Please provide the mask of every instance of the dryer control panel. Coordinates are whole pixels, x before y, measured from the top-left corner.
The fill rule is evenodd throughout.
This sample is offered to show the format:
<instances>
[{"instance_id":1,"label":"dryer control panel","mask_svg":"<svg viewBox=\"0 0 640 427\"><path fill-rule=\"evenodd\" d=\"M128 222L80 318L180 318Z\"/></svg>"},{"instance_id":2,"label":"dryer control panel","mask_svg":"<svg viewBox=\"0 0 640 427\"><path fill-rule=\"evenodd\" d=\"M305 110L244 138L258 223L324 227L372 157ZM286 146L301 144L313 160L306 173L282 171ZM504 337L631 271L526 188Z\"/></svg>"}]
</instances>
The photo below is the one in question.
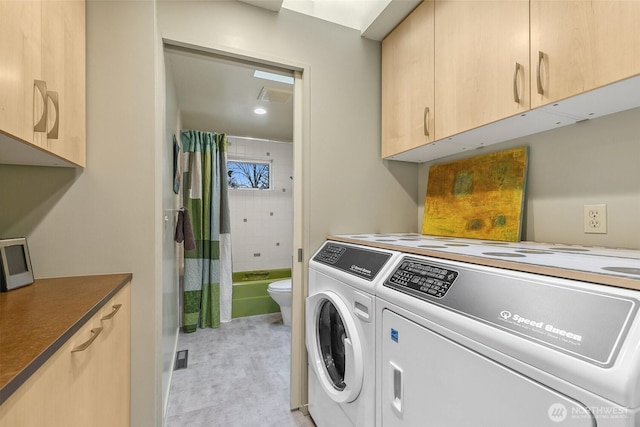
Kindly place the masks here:
<instances>
[{"instance_id":1,"label":"dryer control panel","mask_svg":"<svg viewBox=\"0 0 640 427\"><path fill-rule=\"evenodd\" d=\"M458 276L458 272L441 266L428 263L422 260L406 257L387 280L384 285L405 292L407 292L419 297L426 295L436 298L440 298L444 297Z\"/></svg>"},{"instance_id":2,"label":"dryer control panel","mask_svg":"<svg viewBox=\"0 0 640 427\"><path fill-rule=\"evenodd\" d=\"M594 285L588 286L581 282L573 281L533 274L422 257L404 256L384 282L384 288L391 289L440 307L505 332L601 367L609 367L613 365L640 307L640 300L634 294L624 290L618 292Z\"/></svg>"}]
</instances>

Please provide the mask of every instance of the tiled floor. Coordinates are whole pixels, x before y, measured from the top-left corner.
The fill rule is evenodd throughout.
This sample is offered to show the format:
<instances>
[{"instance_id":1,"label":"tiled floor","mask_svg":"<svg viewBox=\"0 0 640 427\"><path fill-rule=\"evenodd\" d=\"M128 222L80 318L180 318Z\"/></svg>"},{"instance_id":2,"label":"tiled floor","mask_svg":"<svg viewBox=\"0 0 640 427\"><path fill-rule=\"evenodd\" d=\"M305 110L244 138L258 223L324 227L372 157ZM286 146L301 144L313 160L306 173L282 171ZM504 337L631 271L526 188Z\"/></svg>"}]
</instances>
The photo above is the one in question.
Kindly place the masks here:
<instances>
[{"instance_id":1,"label":"tiled floor","mask_svg":"<svg viewBox=\"0 0 640 427\"><path fill-rule=\"evenodd\" d=\"M298 411L290 412L289 406L290 362L290 328L282 324L280 313L234 319L217 329L205 328L191 334L180 334L178 341L178 350L188 349L188 368L174 371L171 385L165 427L314 427L313 421Z\"/></svg>"}]
</instances>

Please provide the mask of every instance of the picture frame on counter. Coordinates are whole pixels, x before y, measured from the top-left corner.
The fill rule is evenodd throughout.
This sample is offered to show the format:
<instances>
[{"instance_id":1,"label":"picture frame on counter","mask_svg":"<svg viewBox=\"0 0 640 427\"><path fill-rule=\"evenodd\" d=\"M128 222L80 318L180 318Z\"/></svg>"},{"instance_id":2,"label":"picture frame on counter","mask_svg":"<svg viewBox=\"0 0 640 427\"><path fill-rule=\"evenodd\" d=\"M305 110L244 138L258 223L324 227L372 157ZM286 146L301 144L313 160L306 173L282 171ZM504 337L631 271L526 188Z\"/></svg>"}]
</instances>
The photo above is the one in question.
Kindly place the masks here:
<instances>
[{"instance_id":1,"label":"picture frame on counter","mask_svg":"<svg viewBox=\"0 0 640 427\"><path fill-rule=\"evenodd\" d=\"M0 239L0 292L6 292L24 286L30 285L34 282L34 278L27 241L25 237L20 238Z\"/></svg>"}]
</instances>

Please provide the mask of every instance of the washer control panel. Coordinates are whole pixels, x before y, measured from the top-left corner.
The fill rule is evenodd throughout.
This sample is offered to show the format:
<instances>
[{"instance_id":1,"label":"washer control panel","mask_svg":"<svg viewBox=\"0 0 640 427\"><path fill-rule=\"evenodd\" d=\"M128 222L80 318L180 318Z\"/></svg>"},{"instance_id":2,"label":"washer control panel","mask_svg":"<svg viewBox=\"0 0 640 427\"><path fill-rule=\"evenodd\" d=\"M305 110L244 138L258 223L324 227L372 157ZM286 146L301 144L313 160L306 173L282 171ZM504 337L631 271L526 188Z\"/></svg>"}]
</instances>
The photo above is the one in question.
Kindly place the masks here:
<instances>
[{"instance_id":1,"label":"washer control panel","mask_svg":"<svg viewBox=\"0 0 640 427\"><path fill-rule=\"evenodd\" d=\"M327 244L319 251L314 259L319 262L321 262L330 265L334 265L346 251L346 247L333 244Z\"/></svg>"},{"instance_id":2,"label":"washer control panel","mask_svg":"<svg viewBox=\"0 0 640 427\"><path fill-rule=\"evenodd\" d=\"M435 298L440 298L444 297L457 278L459 273L456 271L441 266L428 263L422 260L405 257L393 273L389 277L383 285L421 297L425 295Z\"/></svg>"},{"instance_id":3,"label":"washer control panel","mask_svg":"<svg viewBox=\"0 0 640 427\"><path fill-rule=\"evenodd\" d=\"M353 275L370 281L375 278L391 257L390 253L372 250L367 248L345 245L332 242L326 242L313 258L314 261L327 265Z\"/></svg>"}]
</instances>

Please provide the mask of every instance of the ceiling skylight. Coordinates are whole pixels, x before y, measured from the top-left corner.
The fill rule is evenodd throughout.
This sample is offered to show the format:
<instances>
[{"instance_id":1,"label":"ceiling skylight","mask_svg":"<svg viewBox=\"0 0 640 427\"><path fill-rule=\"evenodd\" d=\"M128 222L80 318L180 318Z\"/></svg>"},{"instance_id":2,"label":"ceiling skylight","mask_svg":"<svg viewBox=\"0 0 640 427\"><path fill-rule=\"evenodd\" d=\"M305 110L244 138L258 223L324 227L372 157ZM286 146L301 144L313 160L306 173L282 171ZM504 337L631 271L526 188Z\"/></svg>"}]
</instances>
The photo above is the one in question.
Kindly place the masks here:
<instances>
[{"instance_id":1,"label":"ceiling skylight","mask_svg":"<svg viewBox=\"0 0 640 427\"><path fill-rule=\"evenodd\" d=\"M283 83L294 85L294 78L290 76L281 75L264 71L256 70L254 73L254 77L273 81Z\"/></svg>"}]
</instances>

